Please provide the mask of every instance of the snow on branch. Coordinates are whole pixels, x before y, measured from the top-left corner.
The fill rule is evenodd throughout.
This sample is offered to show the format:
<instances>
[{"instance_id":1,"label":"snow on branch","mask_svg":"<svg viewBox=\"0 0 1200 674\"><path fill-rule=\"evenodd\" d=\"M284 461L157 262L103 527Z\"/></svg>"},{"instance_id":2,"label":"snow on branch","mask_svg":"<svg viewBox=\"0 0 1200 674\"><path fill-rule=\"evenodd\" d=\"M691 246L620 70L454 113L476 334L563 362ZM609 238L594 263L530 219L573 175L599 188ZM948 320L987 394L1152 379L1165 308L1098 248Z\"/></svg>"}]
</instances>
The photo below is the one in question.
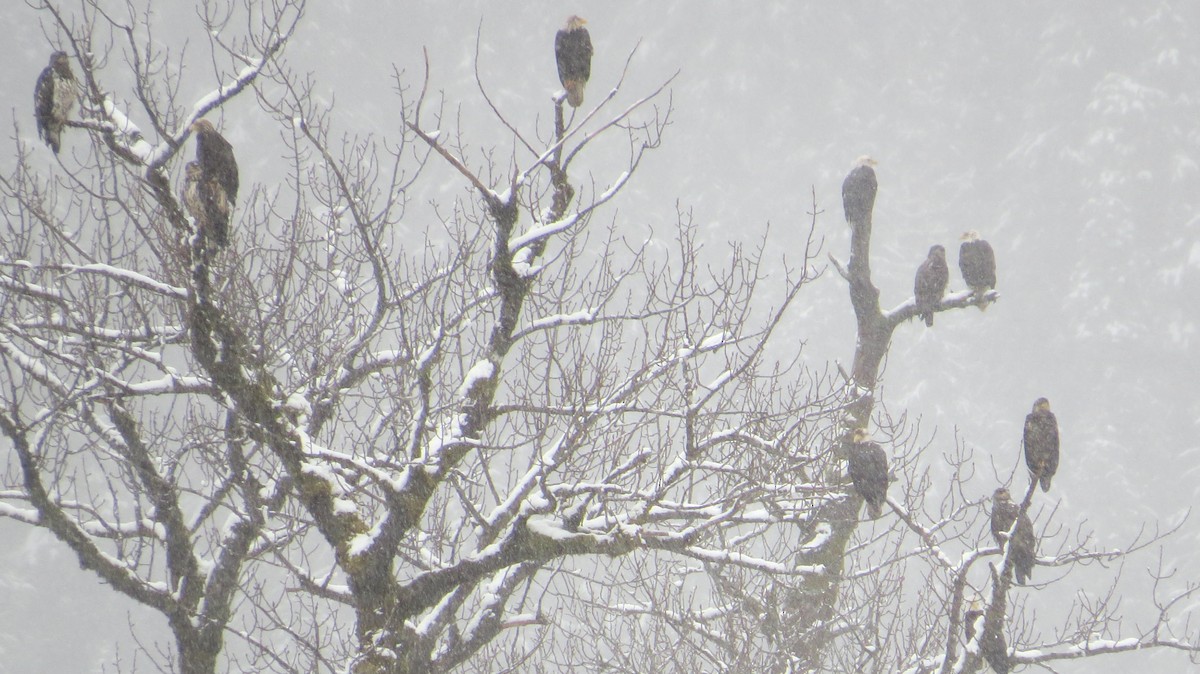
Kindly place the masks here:
<instances>
[{"instance_id":1,"label":"snow on branch","mask_svg":"<svg viewBox=\"0 0 1200 674\"><path fill-rule=\"evenodd\" d=\"M16 520L27 524L38 525L40 522L40 515L36 509L20 508L15 507L7 503L0 502L0 517ZM19 493L13 494L7 493L2 493L0 498L22 498L25 494Z\"/></svg>"},{"instance_id":2,"label":"snow on branch","mask_svg":"<svg viewBox=\"0 0 1200 674\"><path fill-rule=\"evenodd\" d=\"M496 375L496 367L494 363L489 360L483 359L475 363L465 376L456 394L457 398L466 398L475 392L479 386L494 379Z\"/></svg>"},{"instance_id":3,"label":"snow on branch","mask_svg":"<svg viewBox=\"0 0 1200 674\"><path fill-rule=\"evenodd\" d=\"M49 370L41 359L30 356L11 342L6 335L0 333L0 353L9 357L24 371L36 380L53 391L61 398L66 398L68 389L65 383Z\"/></svg>"},{"instance_id":4,"label":"snow on branch","mask_svg":"<svg viewBox=\"0 0 1200 674\"><path fill-rule=\"evenodd\" d=\"M101 106L102 113L108 121L102 125L101 130L118 135L125 139L122 144L133 156L144 164L148 163L154 151L153 147L145 140L140 128L127 117L115 104L110 96L105 96Z\"/></svg>"},{"instance_id":5,"label":"snow on branch","mask_svg":"<svg viewBox=\"0 0 1200 674\"><path fill-rule=\"evenodd\" d=\"M826 573L826 568L823 564L813 565L801 565L790 568L784 563L772 561L728 550L717 550L695 547L688 547L682 552L687 555L706 562L731 564L764 572L775 575L822 575Z\"/></svg>"},{"instance_id":6,"label":"snow on branch","mask_svg":"<svg viewBox=\"0 0 1200 674\"><path fill-rule=\"evenodd\" d=\"M580 220L580 213L576 212L560 220L535 227L520 236L516 237L509 242L509 252L513 253L537 241L544 239L568 229Z\"/></svg>"},{"instance_id":7,"label":"snow on branch","mask_svg":"<svg viewBox=\"0 0 1200 674\"><path fill-rule=\"evenodd\" d=\"M515 253L523 248L568 229L596 209L612 199L628 182L632 174L632 170L626 170L620 174L611 186L586 207L557 221L534 227L509 242L509 253Z\"/></svg>"},{"instance_id":8,"label":"snow on branch","mask_svg":"<svg viewBox=\"0 0 1200 674\"><path fill-rule=\"evenodd\" d=\"M551 470L558 464L559 456L565 444L565 437L560 435L552 446L535 465L531 466L512 489L508 497L493 510L485 519L489 528L496 528L500 522L513 516L517 513L521 503L543 479L544 475ZM542 509L534 506L535 511Z\"/></svg>"},{"instance_id":9,"label":"snow on branch","mask_svg":"<svg viewBox=\"0 0 1200 674\"><path fill-rule=\"evenodd\" d=\"M963 308L979 304L973 291L967 290L945 295L934 307L934 313ZM894 326L918 315L914 296L910 297L899 305L883 313L884 319ZM984 300L988 305L1000 299L1000 295L995 289L987 291L984 296Z\"/></svg>"},{"instance_id":10,"label":"snow on branch","mask_svg":"<svg viewBox=\"0 0 1200 674\"><path fill-rule=\"evenodd\" d=\"M58 304L66 303L66 298L56 289L30 283L8 276L0 277L0 288L12 294L18 294L43 300ZM24 260L7 265L15 268L30 269L35 268L32 264Z\"/></svg>"},{"instance_id":11,"label":"snow on branch","mask_svg":"<svg viewBox=\"0 0 1200 674\"><path fill-rule=\"evenodd\" d=\"M1156 637L1144 639L1130 638L1118 640L1103 639L1096 637L1084 642L1068 646L1061 650L1054 650L1050 647L1017 651L1009 658L1012 664L1034 664L1060 660L1066 660L1105 654L1128 652L1153 648L1169 648L1194 653L1200 653L1200 643L1194 643L1182 640Z\"/></svg>"},{"instance_id":12,"label":"snow on branch","mask_svg":"<svg viewBox=\"0 0 1200 674\"><path fill-rule=\"evenodd\" d=\"M932 530L928 529L919 523L904 507L889 496L886 500L888 504L909 529L917 533L928 550L941 565L952 572L957 570L957 565L942 549Z\"/></svg>"},{"instance_id":13,"label":"snow on branch","mask_svg":"<svg viewBox=\"0 0 1200 674\"><path fill-rule=\"evenodd\" d=\"M524 330L519 334L523 335L532 331L572 325L587 325L595 322L597 311L594 307L569 314L559 314L536 319Z\"/></svg>"},{"instance_id":14,"label":"snow on branch","mask_svg":"<svg viewBox=\"0 0 1200 674\"><path fill-rule=\"evenodd\" d=\"M186 300L189 292L184 288L169 285L161 282L137 272L101 263L92 263L84 265L63 265L63 269L69 273L74 272L97 274L135 285L144 289L177 299Z\"/></svg>"},{"instance_id":15,"label":"snow on branch","mask_svg":"<svg viewBox=\"0 0 1200 674\"><path fill-rule=\"evenodd\" d=\"M621 614L661 618L674 625L685 626L690 633L698 634L712 641L728 646L728 636L722 631L709 625L714 621L718 621L728 616L736 613L738 607L729 605L717 607L713 607L682 613L669 612L653 606L645 606L633 604L618 604L608 609Z\"/></svg>"},{"instance_id":16,"label":"snow on branch","mask_svg":"<svg viewBox=\"0 0 1200 674\"><path fill-rule=\"evenodd\" d=\"M179 376L172 373L158 379L135 383L128 383L106 378L128 393L136 395L155 395L185 393L213 393L215 390L210 381L200 377L190 376Z\"/></svg>"},{"instance_id":17,"label":"snow on branch","mask_svg":"<svg viewBox=\"0 0 1200 674\"><path fill-rule=\"evenodd\" d=\"M742 443L763 451L769 451L773 452L778 450L778 441L759 437L740 428L731 428L719 431L699 440L696 444L697 451L706 451L715 446L722 443Z\"/></svg>"},{"instance_id":18,"label":"snow on branch","mask_svg":"<svg viewBox=\"0 0 1200 674\"><path fill-rule=\"evenodd\" d=\"M294 20L284 32L269 43L258 59L243 67L232 81L214 90L197 101L192 110L185 118L180 128L172 137L161 142L148 156L145 164L150 171L161 168L181 147L191 132L191 125L212 110L219 107L238 94L255 80L267 63L287 43L299 22Z\"/></svg>"}]
</instances>

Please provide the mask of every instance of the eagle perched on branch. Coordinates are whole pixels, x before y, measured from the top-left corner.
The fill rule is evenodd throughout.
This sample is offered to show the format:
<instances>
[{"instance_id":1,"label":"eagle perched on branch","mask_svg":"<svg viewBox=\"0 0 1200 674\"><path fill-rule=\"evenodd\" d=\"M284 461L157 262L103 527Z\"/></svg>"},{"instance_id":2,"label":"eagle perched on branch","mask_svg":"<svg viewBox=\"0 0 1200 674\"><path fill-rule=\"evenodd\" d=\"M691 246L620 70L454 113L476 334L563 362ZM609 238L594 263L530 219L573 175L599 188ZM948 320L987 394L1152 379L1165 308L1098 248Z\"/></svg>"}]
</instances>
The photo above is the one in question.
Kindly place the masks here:
<instances>
[{"instance_id":1,"label":"eagle perched on branch","mask_svg":"<svg viewBox=\"0 0 1200 674\"><path fill-rule=\"evenodd\" d=\"M576 108L582 105L586 85L590 76L590 68L593 50L589 32L583 27L588 21L573 14L567 21L565 27L557 32L555 40L555 52L560 82L567 92L568 103Z\"/></svg>"},{"instance_id":2,"label":"eagle perched on branch","mask_svg":"<svg viewBox=\"0 0 1200 674\"><path fill-rule=\"evenodd\" d=\"M1022 586L1031 575L1036 555L1036 539L1032 524L1027 515L1020 512L1020 506L1012 501L1009 491L1002 487L994 491L991 515L991 532L998 545L1003 547L1011 529L1012 535L1009 546L1017 583ZM1018 524L1013 531L1013 523Z\"/></svg>"},{"instance_id":3,"label":"eagle perched on branch","mask_svg":"<svg viewBox=\"0 0 1200 674\"><path fill-rule=\"evenodd\" d=\"M79 95L76 80L70 67L68 55L62 51L56 51L52 55L48 66L41 72L35 87L35 116L38 132L55 154L59 153L61 146L61 135Z\"/></svg>"},{"instance_id":4,"label":"eagle perched on branch","mask_svg":"<svg viewBox=\"0 0 1200 674\"><path fill-rule=\"evenodd\" d=\"M926 260L920 265L916 274L914 289L916 306L927 326L931 327L933 323L934 308L941 300L948 282L948 268L945 255L945 248L941 245L934 245L930 249Z\"/></svg>"},{"instance_id":5,"label":"eagle perched on branch","mask_svg":"<svg viewBox=\"0 0 1200 674\"><path fill-rule=\"evenodd\" d=\"M1056 416L1051 412L1049 402L1045 397L1037 399L1031 412L1026 417L1023 438L1025 457L1032 479L1040 480L1041 489L1048 493L1052 478L1056 474L1059 462L1059 434Z\"/></svg>"},{"instance_id":6,"label":"eagle perched on branch","mask_svg":"<svg viewBox=\"0 0 1200 674\"><path fill-rule=\"evenodd\" d=\"M202 236L211 240L217 248L224 248L228 243L228 229L231 205L218 181L205 176L199 162L192 161L186 165L185 183L183 193L183 203L194 219L198 230Z\"/></svg>"},{"instance_id":7,"label":"eagle perched on branch","mask_svg":"<svg viewBox=\"0 0 1200 674\"><path fill-rule=\"evenodd\" d=\"M978 233L972 230L963 234L959 254L959 267L963 278L968 287L974 292L975 301L981 310L986 309L987 303L985 297L986 291L996 287L996 267L994 251L988 242L980 238Z\"/></svg>"},{"instance_id":8,"label":"eagle perched on branch","mask_svg":"<svg viewBox=\"0 0 1200 674\"><path fill-rule=\"evenodd\" d=\"M872 211L877 191L877 178L873 168L878 163L869 156L863 155L856 160L853 168L843 181L842 190L842 196L846 220L853 229L859 224L869 221Z\"/></svg>"},{"instance_id":9,"label":"eagle perched on branch","mask_svg":"<svg viewBox=\"0 0 1200 674\"><path fill-rule=\"evenodd\" d=\"M189 127L196 135L196 161L187 164L183 199L185 206L196 221L197 229L205 236L210 238L218 248L227 246L230 218L236 201L239 184L238 168L230 143L220 135L208 120L198 120Z\"/></svg>"},{"instance_id":10,"label":"eagle perched on branch","mask_svg":"<svg viewBox=\"0 0 1200 674\"><path fill-rule=\"evenodd\" d=\"M886 453L878 443L871 441L866 429L858 428L853 431L848 448L849 475L856 490L866 503L871 519L877 519L881 516L888 486L888 461Z\"/></svg>"}]
</instances>

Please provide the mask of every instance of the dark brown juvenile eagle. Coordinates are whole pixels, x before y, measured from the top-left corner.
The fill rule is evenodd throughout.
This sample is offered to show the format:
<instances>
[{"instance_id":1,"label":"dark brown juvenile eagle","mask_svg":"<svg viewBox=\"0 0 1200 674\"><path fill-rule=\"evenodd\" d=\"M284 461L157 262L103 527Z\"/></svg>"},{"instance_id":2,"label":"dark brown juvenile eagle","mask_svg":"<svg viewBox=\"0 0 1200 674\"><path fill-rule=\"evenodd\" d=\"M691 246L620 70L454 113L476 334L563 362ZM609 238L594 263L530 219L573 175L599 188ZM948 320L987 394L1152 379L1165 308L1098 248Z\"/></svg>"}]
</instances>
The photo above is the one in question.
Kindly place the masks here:
<instances>
[{"instance_id":1,"label":"dark brown juvenile eagle","mask_svg":"<svg viewBox=\"0 0 1200 674\"><path fill-rule=\"evenodd\" d=\"M224 247L228 242L230 217L236 203L239 182L238 167L230 143L220 135L209 121L201 119L193 123L190 128L196 135L196 161L188 164L185 183L184 198L185 204L197 222L197 227L205 236L209 236L218 247ZM192 197L189 203L189 189Z\"/></svg>"},{"instance_id":2,"label":"dark brown juvenile eagle","mask_svg":"<svg viewBox=\"0 0 1200 674\"><path fill-rule=\"evenodd\" d=\"M1007 489L1002 487L994 491L991 515L991 532L998 545L1003 548L1014 523L1018 523L1010 541L1010 551L1017 584L1024 585L1031 575L1036 555L1036 539L1032 524L1027 515L1020 513L1020 506L1013 502Z\"/></svg>"},{"instance_id":3,"label":"dark brown juvenile eagle","mask_svg":"<svg viewBox=\"0 0 1200 674\"><path fill-rule=\"evenodd\" d=\"M959 267L966 285L974 292L975 301L981 310L986 309L987 303L985 299L986 292L996 286L996 272L994 251L988 242L979 238L979 234L972 230L963 234L959 254Z\"/></svg>"},{"instance_id":4,"label":"dark brown juvenile eagle","mask_svg":"<svg viewBox=\"0 0 1200 674\"><path fill-rule=\"evenodd\" d=\"M886 453L878 443L871 441L865 429L858 428L853 431L848 448L849 475L856 490L866 503L871 519L878 519L882 514L888 486L888 461Z\"/></svg>"},{"instance_id":5,"label":"dark brown juvenile eagle","mask_svg":"<svg viewBox=\"0 0 1200 674\"><path fill-rule=\"evenodd\" d=\"M193 218L199 234L213 243L216 248L224 248L228 243L228 236L231 205L218 181L205 176L200 163L195 161L187 163L183 196L184 205Z\"/></svg>"},{"instance_id":6,"label":"dark brown juvenile eagle","mask_svg":"<svg viewBox=\"0 0 1200 674\"><path fill-rule=\"evenodd\" d=\"M927 258L918 268L915 279L915 294L916 306L927 326L933 326L934 309L941 300L948 282L948 268L945 256L945 248L941 245L935 245L930 248Z\"/></svg>"},{"instance_id":7,"label":"dark brown juvenile eagle","mask_svg":"<svg viewBox=\"0 0 1200 674\"><path fill-rule=\"evenodd\" d=\"M583 18L573 15L567 21L565 27L557 32L555 40L555 52L560 82L566 90L568 103L573 107L579 107L583 101L585 88L590 76L590 68L593 51L589 33L583 26L587 23Z\"/></svg>"},{"instance_id":8,"label":"dark brown juvenile eagle","mask_svg":"<svg viewBox=\"0 0 1200 674\"><path fill-rule=\"evenodd\" d=\"M70 67L68 55L61 51L56 51L52 55L48 66L41 72L35 87L35 116L39 135L56 154L60 151L62 131L79 96L77 83Z\"/></svg>"},{"instance_id":9,"label":"dark brown juvenile eagle","mask_svg":"<svg viewBox=\"0 0 1200 674\"><path fill-rule=\"evenodd\" d=\"M1032 479L1039 480L1043 492L1048 491L1059 464L1059 433L1056 417L1050 410L1050 404L1046 398L1039 398L1034 404L1031 413L1026 416L1024 428L1023 442L1026 461Z\"/></svg>"},{"instance_id":10,"label":"dark brown juvenile eagle","mask_svg":"<svg viewBox=\"0 0 1200 674\"><path fill-rule=\"evenodd\" d=\"M852 169L843 181L842 194L846 221L853 228L870 221L877 190L877 178L873 168L878 163L869 156L864 155L857 159Z\"/></svg>"}]
</instances>

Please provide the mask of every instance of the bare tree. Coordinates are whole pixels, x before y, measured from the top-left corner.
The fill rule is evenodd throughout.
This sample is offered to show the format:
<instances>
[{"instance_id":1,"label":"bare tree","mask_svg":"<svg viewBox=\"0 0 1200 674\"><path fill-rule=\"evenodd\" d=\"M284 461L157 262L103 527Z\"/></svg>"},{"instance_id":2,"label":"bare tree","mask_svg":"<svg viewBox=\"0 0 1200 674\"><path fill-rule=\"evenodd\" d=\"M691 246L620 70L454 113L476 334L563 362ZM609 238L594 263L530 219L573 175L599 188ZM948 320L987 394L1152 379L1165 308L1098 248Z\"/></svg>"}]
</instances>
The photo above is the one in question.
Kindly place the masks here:
<instances>
[{"instance_id":1,"label":"bare tree","mask_svg":"<svg viewBox=\"0 0 1200 674\"><path fill-rule=\"evenodd\" d=\"M884 313L869 270L870 221L855 230L847 278L861 335L853 373L815 372L770 356L784 314L819 274L816 203L807 221L806 245L770 283L779 303L764 307L765 248L732 248L723 266L705 266L686 210L669 236L634 237L602 219L661 141L672 116L668 85L629 95L624 78L592 88L588 105L570 113L556 96L545 124L503 111L478 75L478 95L504 130L499 138L476 138L431 91L431 63L418 85L396 72L399 138L334 140L338 117L315 102L307 77L291 71L282 57L304 3L203 5L198 20L214 67L211 94L181 101L181 57L153 43L151 13L87 0L77 12L39 4L81 74L83 108L69 123L60 162L47 167L23 144L0 182L11 232L0 243L0 431L14 450L4 479L0 515L49 530L110 587L162 614L176 642L163 670L400 672L605 669L975 671L989 634L1019 647L1009 660L1022 664L1158 645L1196 651L1194 634L1172 635L1167 609L1194 591L1175 590L1152 634L1078 649L1080 636L1117 628L1112 603L1098 605L1034 653L1034 629L1010 599L1010 558L984 539L986 511L966 490L974 458L963 448L937 506L925 499L938 475L922 472L917 428L874 403L874 389L893 331L917 314L912 300ZM178 198L193 122L250 99L286 146L277 185L254 185L237 205L228 248L212 249ZM846 431L871 424L892 453L892 516L862 527L859 498L843 474ZM414 231L409 195L422 179L449 171L466 188L459 198L422 211ZM1039 570L1125 555L1046 534ZM992 589L978 638L963 645L962 609L989 582ZM941 311L970 305L969 292L946 296ZM132 82L118 97L106 82ZM623 155L617 168L596 159Z\"/></svg>"},{"instance_id":2,"label":"bare tree","mask_svg":"<svg viewBox=\"0 0 1200 674\"><path fill-rule=\"evenodd\" d=\"M823 572L793 576L745 571L711 564L701 569L679 564L655 571L661 580L644 582L655 601L634 609L614 597L607 602L656 619L630 639L625 624L612 629L609 647L616 654L620 643L658 643L661 647L620 653L613 668L629 672L662 669L755 672L849 671L934 673L996 671L1114 653L1160 648L1184 651L1196 663L1200 644L1186 607L1199 589L1195 579L1177 579L1177 571L1160 561L1148 570L1154 582L1151 596L1137 598L1150 608L1147 622L1129 620L1123 615L1120 566L1132 555L1163 543L1183 522L1145 529L1125 545L1111 550L1098 545L1090 528L1062 524L1063 513L1042 511L1037 569L1058 575L1015 594L1010 549L990 541L988 496L996 482L980 484L979 458L960 440L941 471L920 460L930 447L920 442L920 429L902 415L896 417L874 399L880 373L896 331L921 313L913 296L884 311L869 269L874 187L864 209L846 206L852 239L848 264L830 253L829 260L845 282L858 326L851 372L838 368L843 384L838 401L837 424L805 439L823 470L797 476L795 488L815 494L843 493L809 502L798 519L801 536L781 554L799 567L818 568ZM864 499L851 488L840 467L850 429L871 427L891 452L892 480L888 503L895 517L874 523L859 518ZM1039 607L1038 588L1068 582L1077 570L1094 565L1112 569L1106 591L1097 596L1080 589L1070 606ZM950 311L1000 299L994 290L981 296L968 289L943 296L934 311ZM1037 480L1030 478L1018 510L1021 515L1031 514ZM672 583L690 575L703 578L682 594ZM1048 629L1037 619L1041 614L1061 622ZM606 625L596 621L590 627L603 632Z\"/></svg>"}]
</instances>

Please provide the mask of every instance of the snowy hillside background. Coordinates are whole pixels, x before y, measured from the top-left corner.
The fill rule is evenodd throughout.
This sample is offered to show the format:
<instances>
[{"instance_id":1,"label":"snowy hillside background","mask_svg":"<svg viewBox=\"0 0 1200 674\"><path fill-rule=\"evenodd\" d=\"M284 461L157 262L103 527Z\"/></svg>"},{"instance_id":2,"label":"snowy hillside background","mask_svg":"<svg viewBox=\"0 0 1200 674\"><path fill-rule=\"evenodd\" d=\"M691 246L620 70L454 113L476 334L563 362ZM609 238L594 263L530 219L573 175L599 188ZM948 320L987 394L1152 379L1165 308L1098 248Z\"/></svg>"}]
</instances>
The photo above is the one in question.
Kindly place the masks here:
<instances>
[{"instance_id":1,"label":"snowy hillside background","mask_svg":"<svg viewBox=\"0 0 1200 674\"><path fill-rule=\"evenodd\" d=\"M767 236L767 264L781 270L790 248L802 244L814 188L826 250L845 259L849 238L841 213L840 183L855 157L868 153L879 161L873 264L885 308L911 296L913 272L933 242L951 250L951 289L962 289L955 265L959 234L977 228L997 249L1001 301L985 313L972 310L939 315L933 330L915 323L898 329L883 379L883 400L893 412L907 410L934 441L924 459L935 466L958 438L977 453L977 495L982 498L1017 468L1021 422L1035 397L1051 399L1063 434L1063 466L1051 492L1036 502L1038 529L1053 515L1056 525L1094 528L1102 545L1123 546L1145 524L1166 527L1200 503L1200 209L1200 3L816 3L812 6L660 2L400 3L379 9L349 0L314 4L286 56L297 70L313 70L318 94L334 104L335 129L346 134L400 137L393 66L407 85L419 86L427 48L432 89L443 91L449 111L461 104L462 131L470 146L510 150L502 128L487 116L473 79L476 30L481 30L479 72L501 110L521 124L546 123L556 83L551 36L570 12L587 17L596 52L588 100L597 101L616 82L628 53L639 43L624 91L644 93L673 74L674 123L611 215L629 237L661 236L675 225L676 202L700 223L707 256L723 257L729 240L753 245ZM161 636L156 622L79 570L73 556L47 536L0 520L0 672L119 671L131 668L130 621L144 640ZM50 152L37 142L31 110L33 84L50 51L34 12L20 3L2 13L0 95L26 143L48 163ZM832 272L820 280L788 318L788 334L807 341L806 360L815 367L853 355L853 317L843 282ZM245 96L220 121L243 166L243 183L275 181L286 169L271 150L269 122ZM419 237L432 221L424 202L465 194L461 178L437 169L418 186L407 227ZM1056 665L1061 672L1117 672L1150 656L1148 671L1186 671L1186 658L1162 653ZM1166 565L1200 578L1200 512L1167 545ZM1126 563L1129 617L1145 609L1145 569L1158 561L1154 550ZM1051 605L1078 586L1099 594L1107 587L1084 572L1040 590L1031 603ZM182 91L199 97L216 85L196 41ZM196 34L192 11L166 16L158 39ZM600 186L614 178L613 167L589 166ZM11 137L0 152L5 172L14 164ZM1038 581L1056 577L1040 568Z\"/></svg>"}]
</instances>

